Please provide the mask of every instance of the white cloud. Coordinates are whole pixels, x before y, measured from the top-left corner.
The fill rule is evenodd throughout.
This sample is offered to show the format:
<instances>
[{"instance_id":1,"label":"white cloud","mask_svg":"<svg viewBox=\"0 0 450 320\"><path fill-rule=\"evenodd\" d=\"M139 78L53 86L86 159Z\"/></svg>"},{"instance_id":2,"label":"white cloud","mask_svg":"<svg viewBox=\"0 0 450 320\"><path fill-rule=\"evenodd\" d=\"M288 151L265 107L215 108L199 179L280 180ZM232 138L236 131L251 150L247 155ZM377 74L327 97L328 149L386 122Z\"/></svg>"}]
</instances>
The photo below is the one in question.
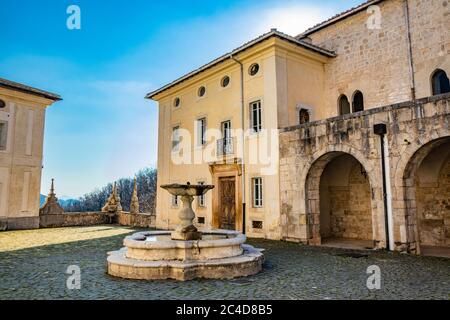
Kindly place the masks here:
<instances>
[{"instance_id":1,"label":"white cloud","mask_svg":"<svg viewBox=\"0 0 450 320\"><path fill-rule=\"evenodd\" d=\"M271 28L276 28L280 31L294 36L299 34L309 28L324 20L331 15L330 11L326 9L313 6L297 5L290 5L286 6L274 7L264 10L263 15L259 23L258 28L260 32L266 32Z\"/></svg>"}]
</instances>

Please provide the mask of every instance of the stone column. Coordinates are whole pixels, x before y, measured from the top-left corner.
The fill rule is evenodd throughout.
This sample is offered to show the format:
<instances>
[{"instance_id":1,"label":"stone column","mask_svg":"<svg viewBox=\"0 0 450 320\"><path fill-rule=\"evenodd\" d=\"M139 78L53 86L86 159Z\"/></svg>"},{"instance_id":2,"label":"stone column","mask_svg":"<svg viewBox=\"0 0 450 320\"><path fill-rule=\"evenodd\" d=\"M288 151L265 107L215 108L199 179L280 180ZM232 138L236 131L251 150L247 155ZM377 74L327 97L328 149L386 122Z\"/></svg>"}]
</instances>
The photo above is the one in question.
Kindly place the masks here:
<instances>
[{"instance_id":1,"label":"stone column","mask_svg":"<svg viewBox=\"0 0 450 320\"><path fill-rule=\"evenodd\" d=\"M133 192L132 194L130 206L130 213L133 214L139 214L140 210L139 205L139 201L137 191L137 184L136 179L135 177L134 182Z\"/></svg>"}]
</instances>

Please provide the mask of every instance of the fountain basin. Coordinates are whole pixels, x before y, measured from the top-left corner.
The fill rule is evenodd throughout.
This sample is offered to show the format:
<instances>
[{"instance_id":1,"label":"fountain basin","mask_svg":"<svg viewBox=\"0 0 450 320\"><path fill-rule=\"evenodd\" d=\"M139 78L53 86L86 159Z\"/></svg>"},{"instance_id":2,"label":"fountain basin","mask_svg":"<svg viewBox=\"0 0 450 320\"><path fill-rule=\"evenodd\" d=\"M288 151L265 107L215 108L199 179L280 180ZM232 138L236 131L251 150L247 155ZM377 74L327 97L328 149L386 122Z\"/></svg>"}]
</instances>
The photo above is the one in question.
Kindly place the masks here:
<instances>
[{"instance_id":1,"label":"fountain basin","mask_svg":"<svg viewBox=\"0 0 450 320\"><path fill-rule=\"evenodd\" d=\"M108 253L108 274L121 278L149 280L174 279L183 281L197 278L220 279L227 279L253 275L261 271L264 259L263 250L256 249L249 245L245 245L246 236L237 231L221 230L213 230L200 233L194 224L195 213L191 207L195 196L200 196L215 187L211 185L191 185L188 181L186 185L176 184L160 186L173 195L182 197L183 206L178 215L180 223L174 232L166 231L140 232L124 238L125 247L118 251Z\"/></svg>"},{"instance_id":2,"label":"fountain basin","mask_svg":"<svg viewBox=\"0 0 450 320\"><path fill-rule=\"evenodd\" d=\"M220 230L202 232L203 237L202 240L183 241L171 239L171 232L167 231L143 232L134 234L125 238L124 244L127 249L126 258L148 261L169 260L178 260L182 261L193 260L200 260L226 258L238 256L243 254L243 250L241 246L246 240L246 236L236 231Z\"/></svg>"},{"instance_id":3,"label":"fountain basin","mask_svg":"<svg viewBox=\"0 0 450 320\"><path fill-rule=\"evenodd\" d=\"M108 274L117 277L129 279L151 280L172 279L184 281L197 278L224 279L254 275L261 271L264 258L262 251L244 243L247 236L235 231L221 230L204 231L202 240L188 241L171 240L171 231L140 232L124 238L125 247L117 251L109 252L107 260L108 266Z\"/></svg>"}]
</instances>

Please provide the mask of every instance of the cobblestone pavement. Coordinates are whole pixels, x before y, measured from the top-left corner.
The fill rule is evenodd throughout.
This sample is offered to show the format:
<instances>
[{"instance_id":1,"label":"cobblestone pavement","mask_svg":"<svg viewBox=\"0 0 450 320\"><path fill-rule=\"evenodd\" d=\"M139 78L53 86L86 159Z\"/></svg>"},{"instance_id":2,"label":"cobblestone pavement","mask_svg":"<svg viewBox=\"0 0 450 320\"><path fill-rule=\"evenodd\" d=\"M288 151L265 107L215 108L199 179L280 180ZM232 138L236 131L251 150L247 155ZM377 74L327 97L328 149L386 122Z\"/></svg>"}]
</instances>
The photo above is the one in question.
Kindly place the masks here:
<instances>
[{"instance_id":1,"label":"cobblestone pavement","mask_svg":"<svg viewBox=\"0 0 450 320\"><path fill-rule=\"evenodd\" d=\"M450 299L450 259L421 257L382 252L366 252L358 257L345 256L349 251L335 249L303 246L298 244L264 240L248 240L250 244L265 249L266 260L263 272L253 277L225 281L219 280L199 280L182 283L174 281L136 281L117 279L106 275L106 252L120 248L125 234L135 232L131 229L110 226L5 232L0 233L0 299L446 299ZM365 273L370 265L380 266L382 274L382 289L373 291L367 289L366 282L369 275ZM82 286L80 290L67 290L66 285L67 277L66 270L69 265L79 265L81 269L81 282Z\"/></svg>"}]
</instances>

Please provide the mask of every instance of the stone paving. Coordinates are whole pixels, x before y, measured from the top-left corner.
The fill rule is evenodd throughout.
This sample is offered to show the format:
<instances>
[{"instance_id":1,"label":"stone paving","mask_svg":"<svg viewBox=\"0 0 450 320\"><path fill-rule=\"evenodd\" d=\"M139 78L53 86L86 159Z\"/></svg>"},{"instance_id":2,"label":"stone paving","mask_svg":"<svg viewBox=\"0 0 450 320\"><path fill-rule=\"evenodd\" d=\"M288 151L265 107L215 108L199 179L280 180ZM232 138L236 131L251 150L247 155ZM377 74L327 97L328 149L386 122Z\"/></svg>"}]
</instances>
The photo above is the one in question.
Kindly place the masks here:
<instances>
[{"instance_id":1,"label":"stone paving","mask_svg":"<svg viewBox=\"0 0 450 320\"><path fill-rule=\"evenodd\" d=\"M156 281L152 282L123 280L111 277L106 274L106 252L120 248L125 234L132 233L133 229L111 226L98 226L79 228L49 229L26 231L0 232L0 299L443 299L448 300L450 296L450 259L412 256L385 252L358 252L355 258L350 255L355 252L336 249L303 246L298 244L263 240L248 240L250 244L265 249L266 260L263 272L253 277L230 280L198 280L181 283L174 281ZM369 290L366 286L368 275L365 270L372 265L380 266L382 274L382 286L380 290ZM69 265L78 265L81 269L81 290L68 290L65 284L69 275L65 273Z\"/></svg>"}]
</instances>

